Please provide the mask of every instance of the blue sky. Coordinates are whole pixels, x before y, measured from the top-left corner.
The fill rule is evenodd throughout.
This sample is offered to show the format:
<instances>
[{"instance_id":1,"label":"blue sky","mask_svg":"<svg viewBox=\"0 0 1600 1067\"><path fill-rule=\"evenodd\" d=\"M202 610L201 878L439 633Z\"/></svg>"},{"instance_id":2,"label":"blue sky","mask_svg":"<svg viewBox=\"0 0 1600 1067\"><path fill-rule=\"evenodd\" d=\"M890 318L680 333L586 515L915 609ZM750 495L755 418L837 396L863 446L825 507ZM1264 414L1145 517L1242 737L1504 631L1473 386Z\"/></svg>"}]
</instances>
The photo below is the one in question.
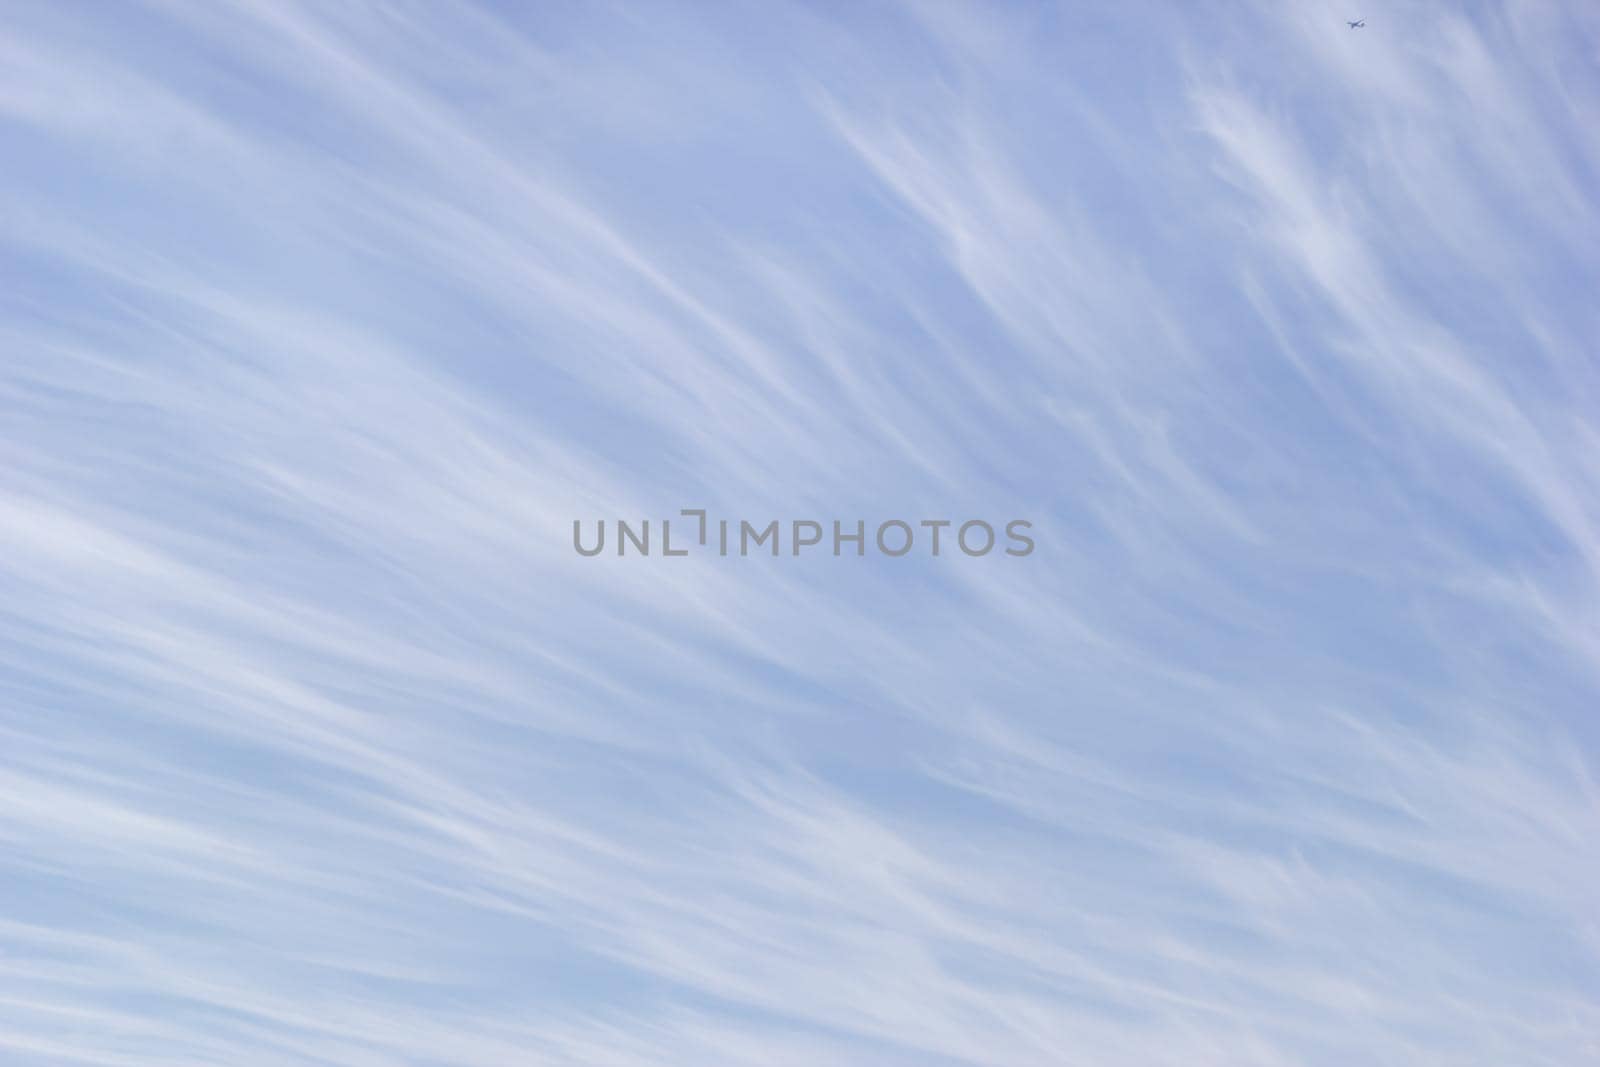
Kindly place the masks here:
<instances>
[{"instance_id":1,"label":"blue sky","mask_svg":"<svg viewBox=\"0 0 1600 1067\"><path fill-rule=\"evenodd\" d=\"M0 1060L16 1064L331 1065L1562 1065L1600 1059L1600 197L1600 11L1585 3L817 4L0 4ZM572 519L664 517L693 506L736 519L1029 518L1039 547L1030 557L580 559L570 548Z\"/></svg>"}]
</instances>

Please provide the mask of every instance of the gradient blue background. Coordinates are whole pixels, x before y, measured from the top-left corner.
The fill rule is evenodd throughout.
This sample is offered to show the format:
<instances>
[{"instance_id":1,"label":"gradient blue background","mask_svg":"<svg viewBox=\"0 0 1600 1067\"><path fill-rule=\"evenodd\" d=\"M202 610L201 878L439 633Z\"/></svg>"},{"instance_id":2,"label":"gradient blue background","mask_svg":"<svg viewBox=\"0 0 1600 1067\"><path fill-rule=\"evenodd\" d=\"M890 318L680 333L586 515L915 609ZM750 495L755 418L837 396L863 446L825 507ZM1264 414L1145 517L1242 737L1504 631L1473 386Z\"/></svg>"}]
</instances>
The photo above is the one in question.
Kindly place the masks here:
<instances>
[{"instance_id":1,"label":"gradient blue background","mask_svg":"<svg viewBox=\"0 0 1600 1067\"><path fill-rule=\"evenodd\" d=\"M1134 1067L1600 1063L1600 73L1600 9L1589 3L810 4L7 3L0 20L0 1060L27 1065L861 1064ZM663 517L687 506L737 519L1031 518L1039 548L1029 559L578 559L571 519Z\"/></svg>"}]
</instances>

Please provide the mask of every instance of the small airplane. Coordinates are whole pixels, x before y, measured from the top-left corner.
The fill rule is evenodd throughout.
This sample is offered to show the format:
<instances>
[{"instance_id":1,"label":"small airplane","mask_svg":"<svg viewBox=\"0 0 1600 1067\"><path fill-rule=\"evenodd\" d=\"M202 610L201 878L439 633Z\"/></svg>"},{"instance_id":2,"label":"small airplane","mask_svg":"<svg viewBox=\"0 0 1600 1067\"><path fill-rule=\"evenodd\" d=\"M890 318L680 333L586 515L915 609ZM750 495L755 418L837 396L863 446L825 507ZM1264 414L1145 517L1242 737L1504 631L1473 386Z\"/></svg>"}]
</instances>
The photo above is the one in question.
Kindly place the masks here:
<instances>
[{"instance_id":1,"label":"small airplane","mask_svg":"<svg viewBox=\"0 0 1600 1067\"><path fill-rule=\"evenodd\" d=\"M1358 19L1360 20L1351 21L1347 20L1347 26L1352 29L1365 28L1365 19Z\"/></svg>"}]
</instances>

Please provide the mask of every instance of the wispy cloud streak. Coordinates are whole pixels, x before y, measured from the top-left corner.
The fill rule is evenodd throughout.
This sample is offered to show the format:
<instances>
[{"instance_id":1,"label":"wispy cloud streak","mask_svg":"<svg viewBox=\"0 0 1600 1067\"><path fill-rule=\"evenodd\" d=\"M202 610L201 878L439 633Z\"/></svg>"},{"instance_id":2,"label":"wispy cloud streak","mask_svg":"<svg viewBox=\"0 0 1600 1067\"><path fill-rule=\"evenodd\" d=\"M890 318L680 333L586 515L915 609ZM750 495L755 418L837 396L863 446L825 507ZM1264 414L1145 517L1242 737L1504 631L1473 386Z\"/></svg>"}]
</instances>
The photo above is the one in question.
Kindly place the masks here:
<instances>
[{"instance_id":1,"label":"wispy cloud streak","mask_svg":"<svg viewBox=\"0 0 1600 1067\"><path fill-rule=\"evenodd\" d=\"M1214 8L892 5L854 9L247 3L9 6L0 28L0 1060L31 1064L1348 1064L1573 1064L1600 1056L1600 460L1597 19L1575 4L1388 5L1359 32L1314 3ZM666 516L691 506L752 517L1032 518L1041 548L1029 559L578 559L572 518Z\"/></svg>"}]
</instances>

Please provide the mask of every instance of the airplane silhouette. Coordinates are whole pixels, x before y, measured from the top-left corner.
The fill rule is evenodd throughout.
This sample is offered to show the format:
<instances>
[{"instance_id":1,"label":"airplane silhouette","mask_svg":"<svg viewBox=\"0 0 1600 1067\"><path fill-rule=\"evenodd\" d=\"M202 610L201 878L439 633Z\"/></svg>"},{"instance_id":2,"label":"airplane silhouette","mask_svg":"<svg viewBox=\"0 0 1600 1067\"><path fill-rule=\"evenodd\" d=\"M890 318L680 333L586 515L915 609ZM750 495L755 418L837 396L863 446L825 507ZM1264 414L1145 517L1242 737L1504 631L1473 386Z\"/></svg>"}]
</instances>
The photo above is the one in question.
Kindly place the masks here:
<instances>
[{"instance_id":1,"label":"airplane silhouette","mask_svg":"<svg viewBox=\"0 0 1600 1067\"><path fill-rule=\"evenodd\" d=\"M1352 29L1364 28L1365 24L1365 20L1363 19L1352 21L1347 21L1347 26Z\"/></svg>"}]
</instances>

